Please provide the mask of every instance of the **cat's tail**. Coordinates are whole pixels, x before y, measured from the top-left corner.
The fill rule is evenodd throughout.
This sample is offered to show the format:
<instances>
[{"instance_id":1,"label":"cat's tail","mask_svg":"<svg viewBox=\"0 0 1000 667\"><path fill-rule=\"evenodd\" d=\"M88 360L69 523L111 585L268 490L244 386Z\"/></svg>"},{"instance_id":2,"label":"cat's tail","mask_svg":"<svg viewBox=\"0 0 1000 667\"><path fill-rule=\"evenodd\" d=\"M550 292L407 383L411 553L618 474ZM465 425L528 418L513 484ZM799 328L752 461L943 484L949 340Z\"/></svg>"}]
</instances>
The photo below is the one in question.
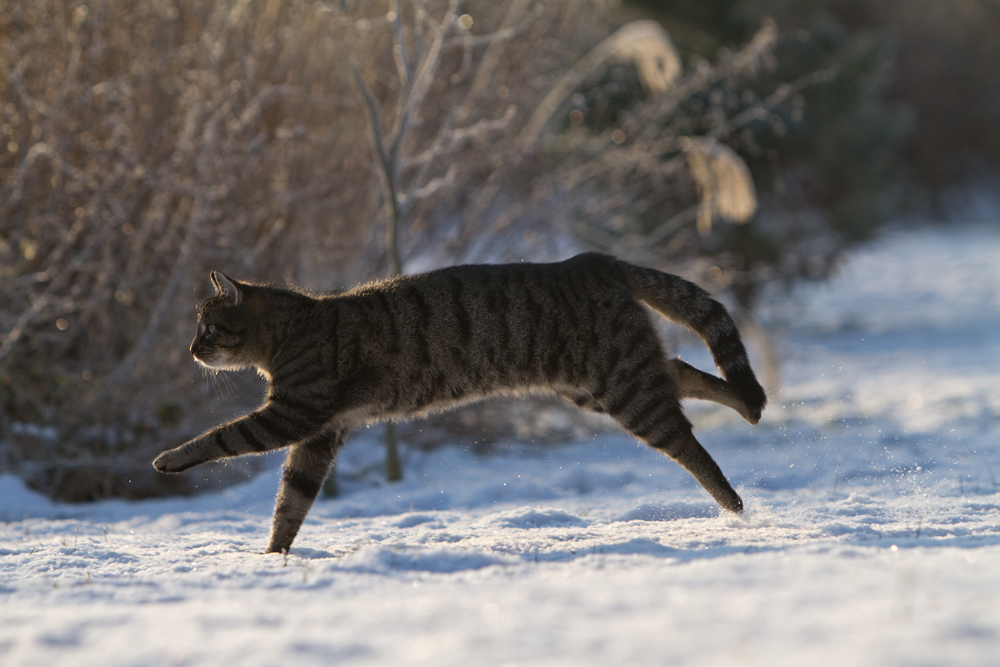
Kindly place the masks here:
<instances>
[{"instance_id":1,"label":"cat's tail","mask_svg":"<svg viewBox=\"0 0 1000 667\"><path fill-rule=\"evenodd\" d=\"M616 260L635 298L642 301L666 318L690 329L702 339L709 349L721 373L747 406L755 423L759 418L768 398L751 368L747 353L735 324L723 305L714 299L704 290L693 283L674 275Z\"/></svg>"}]
</instances>

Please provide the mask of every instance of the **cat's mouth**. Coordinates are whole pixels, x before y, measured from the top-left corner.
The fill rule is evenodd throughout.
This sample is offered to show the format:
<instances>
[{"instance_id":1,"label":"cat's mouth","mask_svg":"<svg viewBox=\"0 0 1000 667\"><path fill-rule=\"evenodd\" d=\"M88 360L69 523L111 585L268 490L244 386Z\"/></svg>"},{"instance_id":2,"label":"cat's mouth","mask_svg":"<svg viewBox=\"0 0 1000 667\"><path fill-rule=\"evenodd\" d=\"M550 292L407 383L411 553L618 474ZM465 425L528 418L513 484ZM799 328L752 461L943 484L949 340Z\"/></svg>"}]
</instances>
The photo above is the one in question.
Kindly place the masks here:
<instances>
[{"instance_id":1,"label":"cat's mouth","mask_svg":"<svg viewBox=\"0 0 1000 667\"><path fill-rule=\"evenodd\" d=\"M215 350L206 352L200 351L192 351L192 355L196 362L205 368L212 370L238 370L244 367L245 364L240 363L230 354L225 350Z\"/></svg>"}]
</instances>

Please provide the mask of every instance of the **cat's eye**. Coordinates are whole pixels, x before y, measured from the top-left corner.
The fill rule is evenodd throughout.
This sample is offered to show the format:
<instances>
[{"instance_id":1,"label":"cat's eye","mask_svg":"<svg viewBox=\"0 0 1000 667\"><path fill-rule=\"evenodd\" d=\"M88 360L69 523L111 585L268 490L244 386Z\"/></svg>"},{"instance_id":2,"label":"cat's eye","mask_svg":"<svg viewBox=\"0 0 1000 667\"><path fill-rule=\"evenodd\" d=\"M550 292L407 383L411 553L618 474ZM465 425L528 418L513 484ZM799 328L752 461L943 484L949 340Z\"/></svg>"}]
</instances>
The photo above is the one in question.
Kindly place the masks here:
<instances>
[{"instance_id":1,"label":"cat's eye","mask_svg":"<svg viewBox=\"0 0 1000 667\"><path fill-rule=\"evenodd\" d=\"M213 323L213 325L209 325L206 329L206 334L209 336L213 336L216 331L216 327Z\"/></svg>"}]
</instances>

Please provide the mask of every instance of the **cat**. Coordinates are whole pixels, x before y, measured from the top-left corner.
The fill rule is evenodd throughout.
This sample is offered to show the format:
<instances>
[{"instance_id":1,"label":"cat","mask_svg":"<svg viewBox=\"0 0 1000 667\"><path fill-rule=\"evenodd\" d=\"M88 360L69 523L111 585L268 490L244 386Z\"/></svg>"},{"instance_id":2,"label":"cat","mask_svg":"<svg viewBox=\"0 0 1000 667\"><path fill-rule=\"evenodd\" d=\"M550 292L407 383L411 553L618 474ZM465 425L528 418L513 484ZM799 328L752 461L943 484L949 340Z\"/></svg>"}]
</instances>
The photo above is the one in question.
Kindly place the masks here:
<instances>
[{"instance_id":1,"label":"cat","mask_svg":"<svg viewBox=\"0 0 1000 667\"><path fill-rule=\"evenodd\" d=\"M152 464L160 472L176 473L209 461L289 447L266 551L287 553L344 440L356 426L383 420L395 421L422 416L490 396L551 392L589 410L610 415L629 433L669 456L690 472L724 509L741 513L743 503L711 456L695 439L679 402L683 397L710 400L732 408L753 425L759 420L767 398L751 367L736 326L724 307L699 286L678 277L593 252L551 264L460 265L423 274L373 281L342 292L321 295L302 290L232 280L218 271L210 274L216 293L199 307L196 334L189 350L199 364L214 371L255 367L270 382L266 402L257 410L159 455ZM725 381L666 355L644 303L668 319L690 328L706 342Z\"/></svg>"}]
</instances>

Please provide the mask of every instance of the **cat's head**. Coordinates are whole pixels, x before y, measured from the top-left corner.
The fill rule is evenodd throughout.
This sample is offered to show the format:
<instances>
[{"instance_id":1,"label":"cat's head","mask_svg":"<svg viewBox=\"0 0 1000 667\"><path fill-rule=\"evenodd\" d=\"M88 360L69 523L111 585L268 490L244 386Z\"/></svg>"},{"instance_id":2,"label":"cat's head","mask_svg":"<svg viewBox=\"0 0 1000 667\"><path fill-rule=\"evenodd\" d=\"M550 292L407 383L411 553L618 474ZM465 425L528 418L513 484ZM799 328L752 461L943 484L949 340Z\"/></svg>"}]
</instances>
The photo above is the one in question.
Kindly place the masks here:
<instances>
[{"instance_id":1,"label":"cat's head","mask_svg":"<svg viewBox=\"0 0 1000 667\"><path fill-rule=\"evenodd\" d=\"M214 270L210 276L217 293L200 305L198 310L196 334L190 348L191 354L200 365L213 370L237 370L254 365L256 361L253 354L251 342L255 318L247 303L248 291L253 289L251 286L232 280L220 272Z\"/></svg>"}]
</instances>

